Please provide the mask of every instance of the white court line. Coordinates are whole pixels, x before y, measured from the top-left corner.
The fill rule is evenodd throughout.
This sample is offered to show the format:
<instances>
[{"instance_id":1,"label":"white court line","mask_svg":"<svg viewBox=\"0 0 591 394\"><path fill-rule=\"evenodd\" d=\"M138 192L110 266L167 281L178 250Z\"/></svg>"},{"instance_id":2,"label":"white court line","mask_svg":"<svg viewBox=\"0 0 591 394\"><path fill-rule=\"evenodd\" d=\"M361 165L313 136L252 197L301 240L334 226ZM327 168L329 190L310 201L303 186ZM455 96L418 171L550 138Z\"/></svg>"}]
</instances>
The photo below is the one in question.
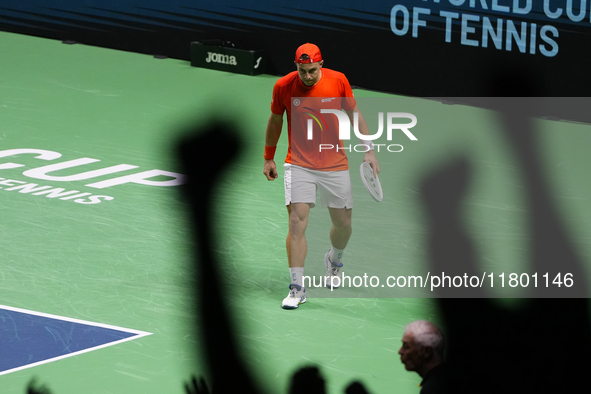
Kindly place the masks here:
<instances>
[{"instance_id":1,"label":"white court line","mask_svg":"<svg viewBox=\"0 0 591 394\"><path fill-rule=\"evenodd\" d=\"M111 346L132 340L151 335L152 333L99 323L49 314L40 312L0 305L0 309L28 314L31 315L50 318L54 319L93 326L127 332L136 335L131 337L122 339L117 341L111 342L64 355L40 361L4 371L0 371L0 376L3 375L21 370L56 361L69 357L78 355L103 348Z\"/></svg>"}]
</instances>

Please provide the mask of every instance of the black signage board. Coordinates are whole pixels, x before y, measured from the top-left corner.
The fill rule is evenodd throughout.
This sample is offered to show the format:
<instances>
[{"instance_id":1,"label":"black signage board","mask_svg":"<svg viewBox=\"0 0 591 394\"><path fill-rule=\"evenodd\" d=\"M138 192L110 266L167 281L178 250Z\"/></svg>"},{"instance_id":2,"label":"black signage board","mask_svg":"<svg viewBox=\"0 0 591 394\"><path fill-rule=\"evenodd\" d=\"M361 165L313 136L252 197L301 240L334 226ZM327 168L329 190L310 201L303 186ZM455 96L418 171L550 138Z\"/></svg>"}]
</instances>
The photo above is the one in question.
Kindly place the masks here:
<instances>
[{"instance_id":1,"label":"black signage board","mask_svg":"<svg viewBox=\"0 0 591 394\"><path fill-rule=\"evenodd\" d=\"M191 42L191 65L193 66L248 75L257 75L264 72L264 55L262 50L247 50L225 45L207 45L201 42Z\"/></svg>"}]
</instances>

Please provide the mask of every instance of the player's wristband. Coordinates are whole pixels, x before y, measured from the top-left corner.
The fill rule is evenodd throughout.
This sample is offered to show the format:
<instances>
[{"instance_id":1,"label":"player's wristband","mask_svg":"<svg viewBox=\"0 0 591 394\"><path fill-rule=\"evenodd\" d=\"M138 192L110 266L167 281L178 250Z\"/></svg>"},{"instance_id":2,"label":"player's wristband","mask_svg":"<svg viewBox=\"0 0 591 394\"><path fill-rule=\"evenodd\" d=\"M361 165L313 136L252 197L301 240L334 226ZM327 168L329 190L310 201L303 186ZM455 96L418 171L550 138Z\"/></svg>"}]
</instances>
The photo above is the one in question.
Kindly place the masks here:
<instances>
[{"instance_id":1,"label":"player's wristband","mask_svg":"<svg viewBox=\"0 0 591 394\"><path fill-rule=\"evenodd\" d=\"M364 145L368 146L370 148L366 150L366 152L369 151L374 150L374 146L373 141L369 140L360 140L360 142Z\"/></svg>"},{"instance_id":2,"label":"player's wristband","mask_svg":"<svg viewBox=\"0 0 591 394\"><path fill-rule=\"evenodd\" d=\"M273 160L274 158L275 152L276 150L276 146L271 147L265 145L264 159L269 160Z\"/></svg>"}]
</instances>

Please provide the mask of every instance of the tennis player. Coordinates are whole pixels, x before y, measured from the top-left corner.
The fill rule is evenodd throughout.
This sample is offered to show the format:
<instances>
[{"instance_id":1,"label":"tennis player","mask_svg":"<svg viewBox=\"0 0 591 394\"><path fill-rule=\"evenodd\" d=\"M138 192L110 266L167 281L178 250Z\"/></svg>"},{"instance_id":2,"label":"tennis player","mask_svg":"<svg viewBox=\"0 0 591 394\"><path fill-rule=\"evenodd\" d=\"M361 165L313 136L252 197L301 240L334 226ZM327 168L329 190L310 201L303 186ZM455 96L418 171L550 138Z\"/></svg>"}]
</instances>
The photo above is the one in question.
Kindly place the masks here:
<instances>
[{"instance_id":1,"label":"tennis player","mask_svg":"<svg viewBox=\"0 0 591 394\"><path fill-rule=\"evenodd\" d=\"M344 74L323 67L324 62L319 48L315 44L306 43L298 48L295 55L295 62L297 70L279 79L274 86L270 117L266 126L264 175L271 181L278 177L274 156L283 125L283 114L287 111L289 146L284 166L285 201L289 216L289 228L286 243L291 282L288 295L282 302L283 309L295 309L306 301L306 291L303 285L304 264L307 252L307 244L305 234L310 209L315 206L317 191L320 195L322 208L328 207L332 223L329 234L331 246L323 259L326 270L325 286L336 288L340 282L333 279L341 274L343 253L352 233L351 221L353 205L351 183L348 168L348 160L344 149L328 149L320 152L316 149L302 148L302 144L293 147L306 136L308 124L304 115L292 123L292 105L299 106L301 100L295 98L321 97L328 98L323 108L344 110L353 122L355 112L359 112L359 131L365 135L369 134L367 124L358 109L349 83ZM322 130L317 126L314 132L324 142L331 141L343 148L343 142L339 140L337 115L323 116L327 128ZM368 147L363 160L370 162L375 174L379 173L379 166L371 141L362 141Z\"/></svg>"}]
</instances>

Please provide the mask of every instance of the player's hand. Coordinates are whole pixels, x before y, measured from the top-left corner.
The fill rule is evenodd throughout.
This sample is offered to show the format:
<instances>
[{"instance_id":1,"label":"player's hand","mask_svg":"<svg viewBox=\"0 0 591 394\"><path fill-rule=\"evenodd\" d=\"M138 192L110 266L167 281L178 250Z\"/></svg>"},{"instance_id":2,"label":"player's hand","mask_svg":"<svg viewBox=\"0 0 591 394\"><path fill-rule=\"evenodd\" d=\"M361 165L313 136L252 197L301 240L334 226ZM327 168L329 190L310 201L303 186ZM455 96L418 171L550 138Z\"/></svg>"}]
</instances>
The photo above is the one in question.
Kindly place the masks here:
<instances>
[{"instance_id":1,"label":"player's hand","mask_svg":"<svg viewBox=\"0 0 591 394\"><path fill-rule=\"evenodd\" d=\"M267 178L267 179L271 181L275 180L278 176L278 174L274 160L265 160L263 173Z\"/></svg>"},{"instance_id":2,"label":"player's hand","mask_svg":"<svg viewBox=\"0 0 591 394\"><path fill-rule=\"evenodd\" d=\"M345 394L369 394L365 387L358 381L356 381L352 383L345 389Z\"/></svg>"},{"instance_id":3,"label":"player's hand","mask_svg":"<svg viewBox=\"0 0 591 394\"><path fill-rule=\"evenodd\" d=\"M366 152L363 161L365 162L369 162L372 168L374 173L374 177L377 177L377 174L379 174L380 170L379 164L376 156L374 152L374 150L371 150Z\"/></svg>"},{"instance_id":4,"label":"player's hand","mask_svg":"<svg viewBox=\"0 0 591 394\"><path fill-rule=\"evenodd\" d=\"M204 378L200 376L199 381L194 375L191 380L191 382L185 383L185 393L188 394L209 394L210 392L206 382Z\"/></svg>"},{"instance_id":5,"label":"player's hand","mask_svg":"<svg viewBox=\"0 0 591 394\"><path fill-rule=\"evenodd\" d=\"M51 391L45 386L37 386L36 380L34 379L29 382L26 393L29 394L51 394Z\"/></svg>"}]
</instances>

